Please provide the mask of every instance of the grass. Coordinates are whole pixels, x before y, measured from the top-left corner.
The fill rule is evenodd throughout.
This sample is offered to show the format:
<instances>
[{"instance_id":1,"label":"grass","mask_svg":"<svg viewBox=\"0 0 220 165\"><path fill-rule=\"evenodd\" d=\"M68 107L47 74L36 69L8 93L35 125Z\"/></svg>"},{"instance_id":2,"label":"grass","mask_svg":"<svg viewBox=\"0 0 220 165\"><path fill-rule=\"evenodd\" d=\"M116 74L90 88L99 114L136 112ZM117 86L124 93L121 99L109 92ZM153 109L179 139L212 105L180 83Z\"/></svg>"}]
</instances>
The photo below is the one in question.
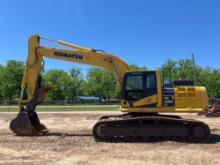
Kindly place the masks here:
<instances>
[{"instance_id":1,"label":"grass","mask_svg":"<svg viewBox=\"0 0 220 165\"><path fill-rule=\"evenodd\" d=\"M66 112L71 111L69 112L80 111L118 111L119 107L119 105L82 105L72 106L68 105L62 106L64 105L55 105L57 106L52 105L50 106L37 106L36 111L39 112ZM0 112L18 112L19 108L18 106L0 106Z\"/></svg>"}]
</instances>

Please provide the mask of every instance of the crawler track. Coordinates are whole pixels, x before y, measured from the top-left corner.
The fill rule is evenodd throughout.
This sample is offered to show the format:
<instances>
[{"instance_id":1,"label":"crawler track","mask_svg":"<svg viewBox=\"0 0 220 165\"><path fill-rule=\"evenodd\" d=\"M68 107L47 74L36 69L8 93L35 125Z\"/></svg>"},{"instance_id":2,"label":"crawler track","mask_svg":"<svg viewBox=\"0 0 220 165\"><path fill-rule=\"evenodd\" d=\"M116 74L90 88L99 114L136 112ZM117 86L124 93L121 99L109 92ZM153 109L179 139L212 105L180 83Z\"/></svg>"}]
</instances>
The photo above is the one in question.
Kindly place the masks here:
<instances>
[{"instance_id":1,"label":"crawler track","mask_svg":"<svg viewBox=\"0 0 220 165\"><path fill-rule=\"evenodd\" d=\"M162 140L167 138L172 139L178 139L188 140L196 142L199 142L207 140L210 134L210 130L208 126L204 123L196 120L187 119L183 119L177 116L166 115L138 116L139 115L134 116L127 114L129 115L111 116L104 116L97 122L93 128L93 134L94 138L98 141L107 141L128 140L132 140L141 139L145 140L154 138L156 139L160 138Z\"/></svg>"}]
</instances>

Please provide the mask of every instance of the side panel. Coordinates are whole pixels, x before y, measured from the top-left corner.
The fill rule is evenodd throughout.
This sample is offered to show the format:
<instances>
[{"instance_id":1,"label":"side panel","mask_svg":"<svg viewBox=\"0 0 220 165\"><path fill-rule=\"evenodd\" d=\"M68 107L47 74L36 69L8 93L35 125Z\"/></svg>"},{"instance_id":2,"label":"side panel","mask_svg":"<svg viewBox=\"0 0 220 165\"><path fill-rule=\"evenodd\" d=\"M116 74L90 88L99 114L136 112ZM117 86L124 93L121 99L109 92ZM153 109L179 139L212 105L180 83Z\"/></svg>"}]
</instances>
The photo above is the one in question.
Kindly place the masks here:
<instances>
[{"instance_id":1,"label":"side panel","mask_svg":"<svg viewBox=\"0 0 220 165\"><path fill-rule=\"evenodd\" d=\"M154 107L156 108L148 107L128 107L130 106L124 107L120 107L120 110L123 112L131 112L146 113L159 112L164 113L162 112L181 113L197 113L206 111L208 107L208 98L206 88L201 86L180 86L174 88L174 106L162 107Z\"/></svg>"},{"instance_id":2,"label":"side panel","mask_svg":"<svg viewBox=\"0 0 220 165\"><path fill-rule=\"evenodd\" d=\"M208 106L208 101L207 92L205 88L206 87L192 86L187 87L181 86L177 87L174 88L175 103L175 107L176 109L181 108L197 108L206 109Z\"/></svg>"}]
</instances>

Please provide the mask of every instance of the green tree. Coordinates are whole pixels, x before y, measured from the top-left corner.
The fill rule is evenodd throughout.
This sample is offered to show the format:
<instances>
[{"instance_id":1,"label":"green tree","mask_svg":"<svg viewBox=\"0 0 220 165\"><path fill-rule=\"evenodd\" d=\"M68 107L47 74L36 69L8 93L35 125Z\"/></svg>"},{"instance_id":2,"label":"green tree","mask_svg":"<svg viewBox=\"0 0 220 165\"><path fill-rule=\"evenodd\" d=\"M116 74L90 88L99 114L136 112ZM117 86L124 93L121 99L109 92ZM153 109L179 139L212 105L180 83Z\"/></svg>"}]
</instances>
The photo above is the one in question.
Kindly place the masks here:
<instances>
[{"instance_id":1,"label":"green tree","mask_svg":"<svg viewBox=\"0 0 220 165\"><path fill-rule=\"evenodd\" d=\"M70 92L69 95L69 99L74 99L75 96L80 96L85 95L83 89L83 88L85 81L83 78L83 76L81 70L79 68L73 67L70 71L71 81L71 85L70 89L71 88L69 92Z\"/></svg>"},{"instance_id":2,"label":"green tree","mask_svg":"<svg viewBox=\"0 0 220 165\"><path fill-rule=\"evenodd\" d=\"M82 77L83 77L80 69L75 67L73 67L70 71L70 73L71 77L75 78L79 78L82 79Z\"/></svg>"},{"instance_id":3,"label":"green tree","mask_svg":"<svg viewBox=\"0 0 220 165\"><path fill-rule=\"evenodd\" d=\"M72 68L69 75L67 72L66 72L62 70L51 70L46 73L43 77L44 81L44 83L54 88L47 94L47 95L46 99L51 100L70 100L74 99L74 97L79 95L83 95L83 90L82 85L84 81L83 78L81 71L77 68Z\"/></svg>"},{"instance_id":4,"label":"green tree","mask_svg":"<svg viewBox=\"0 0 220 165\"><path fill-rule=\"evenodd\" d=\"M0 102L4 101L3 100L3 82L4 81L0 81ZM2 80L3 78L3 73L4 69L3 71L4 68L1 64L0 67L0 79Z\"/></svg>"},{"instance_id":5,"label":"green tree","mask_svg":"<svg viewBox=\"0 0 220 165\"><path fill-rule=\"evenodd\" d=\"M104 70L97 68L90 68L87 74L87 79L86 77L87 82L85 86L86 93L89 95L93 95L99 97L101 101L101 99L109 99L118 96L118 89L116 86L116 80L112 73L110 73Z\"/></svg>"},{"instance_id":6,"label":"green tree","mask_svg":"<svg viewBox=\"0 0 220 165\"><path fill-rule=\"evenodd\" d=\"M178 68L177 66L178 74L178 78L182 80L193 80L193 64L192 60L188 59L181 59L183 60L179 60L178 63Z\"/></svg>"},{"instance_id":7,"label":"green tree","mask_svg":"<svg viewBox=\"0 0 220 165\"><path fill-rule=\"evenodd\" d=\"M6 63L8 64L4 67L2 67L0 68L1 84L1 89L0 89L2 97L4 97L4 99L7 99L11 101L19 97L20 91L20 87L22 79L24 66L23 63L15 60L10 60Z\"/></svg>"},{"instance_id":8,"label":"green tree","mask_svg":"<svg viewBox=\"0 0 220 165\"><path fill-rule=\"evenodd\" d=\"M161 80L167 81L173 79L178 79L177 74L177 62L170 59L169 59L162 65L161 70L161 74L162 78Z\"/></svg>"},{"instance_id":9,"label":"green tree","mask_svg":"<svg viewBox=\"0 0 220 165\"><path fill-rule=\"evenodd\" d=\"M213 69L208 67L204 69L203 69L200 74L198 82L198 85L201 85L206 87L209 95L209 97L213 98L218 97L220 97L220 71L216 69Z\"/></svg>"},{"instance_id":10,"label":"green tree","mask_svg":"<svg viewBox=\"0 0 220 165\"><path fill-rule=\"evenodd\" d=\"M143 66L141 67L136 64L130 64L129 67L130 69L135 70L147 70L147 67Z\"/></svg>"},{"instance_id":11,"label":"green tree","mask_svg":"<svg viewBox=\"0 0 220 165\"><path fill-rule=\"evenodd\" d=\"M61 70L58 70L54 69L56 70L51 70L47 72L46 73L43 77L44 83L44 84L48 85L53 88L51 91L49 91L46 97L46 99L51 100L66 100L64 99L68 98L69 91L71 90L71 79L69 75L65 71Z\"/></svg>"},{"instance_id":12,"label":"green tree","mask_svg":"<svg viewBox=\"0 0 220 165\"><path fill-rule=\"evenodd\" d=\"M194 68L193 63L191 59L182 59L178 61L171 60L169 59L163 64L161 68L162 76L164 79L165 80L175 80L173 79L182 80L194 80L193 73L194 75ZM198 78L199 81L202 69L198 66L195 66L195 72L196 78Z\"/></svg>"}]
</instances>

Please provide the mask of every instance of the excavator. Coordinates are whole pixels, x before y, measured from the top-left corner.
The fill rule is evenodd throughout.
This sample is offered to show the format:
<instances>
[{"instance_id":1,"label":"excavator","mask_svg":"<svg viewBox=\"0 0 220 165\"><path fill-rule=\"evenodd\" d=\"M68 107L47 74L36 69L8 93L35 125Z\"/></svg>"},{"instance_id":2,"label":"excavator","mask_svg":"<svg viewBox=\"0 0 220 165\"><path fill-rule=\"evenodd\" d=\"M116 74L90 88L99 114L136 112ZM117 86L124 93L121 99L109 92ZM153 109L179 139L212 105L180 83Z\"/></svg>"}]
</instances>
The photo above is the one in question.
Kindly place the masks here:
<instances>
[{"instance_id":1,"label":"excavator","mask_svg":"<svg viewBox=\"0 0 220 165\"><path fill-rule=\"evenodd\" d=\"M59 40L53 40L42 37L38 35L32 35L28 41L28 54L22 82L20 98L18 102L20 110L16 117L10 123L10 128L16 135L23 136L37 136L47 134L49 130L41 123L35 110L37 105L43 102L45 95L52 88L43 84L41 80L41 73L43 65L43 57L72 62L90 65L103 68L113 73L121 87L120 111L124 113L117 115L102 116L94 126L92 132L94 138L98 141L119 140L134 139L139 138L143 139L154 138L177 138L192 139L198 141L209 139L210 131L209 126L201 121L190 119L185 119L175 114L184 113L198 113L207 111L208 105L208 98L206 88L202 86L196 86L188 81L174 80L171 86L167 86L161 85L160 70L151 70L143 71L130 69L126 63L115 55L99 50L83 47ZM40 45L40 40L47 40L63 46L64 48L53 48Z\"/></svg>"}]
</instances>

